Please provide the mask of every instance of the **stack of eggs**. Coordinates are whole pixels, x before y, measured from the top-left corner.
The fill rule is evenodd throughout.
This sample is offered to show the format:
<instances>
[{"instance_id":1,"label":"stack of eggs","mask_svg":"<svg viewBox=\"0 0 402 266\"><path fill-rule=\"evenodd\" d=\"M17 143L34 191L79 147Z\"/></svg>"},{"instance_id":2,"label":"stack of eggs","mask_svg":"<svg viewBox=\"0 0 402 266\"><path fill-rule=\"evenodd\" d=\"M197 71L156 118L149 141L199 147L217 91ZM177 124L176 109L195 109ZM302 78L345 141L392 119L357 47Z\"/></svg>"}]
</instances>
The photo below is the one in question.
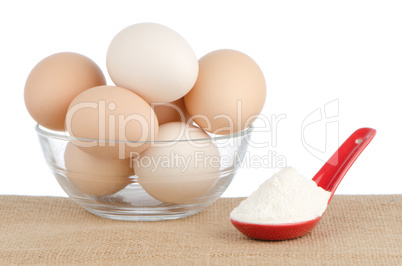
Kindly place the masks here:
<instances>
[{"instance_id":1,"label":"stack of eggs","mask_svg":"<svg viewBox=\"0 0 402 266\"><path fill-rule=\"evenodd\" d=\"M170 28L154 23L140 23L128 27L119 32L110 43L107 53L107 70L115 86L107 85L102 71L91 59L76 53L66 52L54 54L40 61L29 74L25 87L25 103L30 114L38 124L51 130L66 131L69 139L64 156L67 177L78 190L91 196L104 196L114 194L132 182L130 176L137 175L139 184L153 197L161 201L171 203L181 203L201 196L209 190L216 178L220 166L218 149L210 142L206 145L195 145L196 140L208 141L211 134L224 135L232 134L249 127L263 108L266 92L264 76L257 64L248 56L236 50L219 50L211 52L198 60L194 52L184 38ZM187 160L186 169L172 162L161 163L162 158L180 158L172 153ZM207 158L211 163L205 164Z\"/></svg>"}]
</instances>

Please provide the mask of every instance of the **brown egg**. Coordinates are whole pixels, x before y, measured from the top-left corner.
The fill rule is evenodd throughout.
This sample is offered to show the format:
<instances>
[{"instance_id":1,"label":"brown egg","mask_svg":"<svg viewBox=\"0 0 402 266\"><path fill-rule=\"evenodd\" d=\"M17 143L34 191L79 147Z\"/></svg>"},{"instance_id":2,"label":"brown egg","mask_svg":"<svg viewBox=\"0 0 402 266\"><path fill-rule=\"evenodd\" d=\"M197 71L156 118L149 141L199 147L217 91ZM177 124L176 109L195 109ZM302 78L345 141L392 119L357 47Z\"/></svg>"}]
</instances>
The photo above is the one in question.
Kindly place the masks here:
<instances>
[{"instance_id":1,"label":"brown egg","mask_svg":"<svg viewBox=\"0 0 402 266\"><path fill-rule=\"evenodd\" d=\"M206 55L199 60L199 74L196 83L190 92L184 97L186 109L195 122L202 128L210 133L219 134L228 134L243 130L251 125L261 111L265 102L266 94L266 85L263 73L255 61L243 53L233 50L217 50Z\"/></svg>"},{"instance_id":2,"label":"brown egg","mask_svg":"<svg viewBox=\"0 0 402 266\"><path fill-rule=\"evenodd\" d=\"M76 145L88 152L95 154L117 158L129 158L131 152L140 152L146 149L149 144L145 142L152 140L158 131L158 121L153 110L148 103L132 91L120 87L110 86L98 86L84 91L77 96L71 103L68 109L66 120L66 128L70 136L70 140Z\"/></svg>"},{"instance_id":3,"label":"brown egg","mask_svg":"<svg viewBox=\"0 0 402 266\"><path fill-rule=\"evenodd\" d=\"M138 177L138 181L147 193L160 201L171 203L181 203L190 201L205 196L219 177L220 161L220 153L217 147L213 143L207 133L198 127L181 122L172 122L161 125L156 141L161 141L156 143L133 159L133 168ZM167 140L174 140L176 141L162 142Z\"/></svg>"},{"instance_id":4,"label":"brown egg","mask_svg":"<svg viewBox=\"0 0 402 266\"><path fill-rule=\"evenodd\" d=\"M31 71L26 81L24 95L25 102L27 110L36 122L49 129L63 131L64 129L65 119L68 107L71 102L78 94L87 89L93 87L106 84L105 78L99 67L90 59L80 54L68 52L64 52L51 55L38 63Z\"/></svg>"},{"instance_id":5,"label":"brown egg","mask_svg":"<svg viewBox=\"0 0 402 266\"><path fill-rule=\"evenodd\" d=\"M189 116L184 103L184 98L182 98L170 103L152 103L151 105L153 108L158 119L159 125L160 125L171 122L187 122L189 118Z\"/></svg>"},{"instance_id":6,"label":"brown egg","mask_svg":"<svg viewBox=\"0 0 402 266\"><path fill-rule=\"evenodd\" d=\"M104 196L114 194L127 186L130 182L129 177L134 174L133 170L130 166L130 160L128 159L121 160L117 159L104 158L91 155L83 151L72 143L68 143L64 154L65 166L67 170L67 176L71 182L77 189L86 194L96 196Z\"/></svg>"}]
</instances>

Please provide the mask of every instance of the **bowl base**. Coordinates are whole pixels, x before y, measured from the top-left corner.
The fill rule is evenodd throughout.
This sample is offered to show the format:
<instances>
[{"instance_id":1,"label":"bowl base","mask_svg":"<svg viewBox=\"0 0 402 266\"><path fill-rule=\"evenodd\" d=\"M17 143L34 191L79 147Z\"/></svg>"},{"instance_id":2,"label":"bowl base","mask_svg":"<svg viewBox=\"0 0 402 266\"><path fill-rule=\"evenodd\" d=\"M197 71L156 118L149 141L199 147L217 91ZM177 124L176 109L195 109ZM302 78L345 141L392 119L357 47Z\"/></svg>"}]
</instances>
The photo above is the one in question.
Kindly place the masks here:
<instances>
[{"instance_id":1,"label":"bowl base","mask_svg":"<svg viewBox=\"0 0 402 266\"><path fill-rule=\"evenodd\" d=\"M195 214L208 206L214 201L219 198L223 191L214 191L214 189L205 197L181 204L164 203L155 199L145 192L138 183L132 183L123 190L112 195L100 197L89 197L86 195L79 196L78 192L71 193L71 191L66 191L72 199L89 212L100 217L116 220L133 221L153 221L170 220L184 218Z\"/></svg>"},{"instance_id":2,"label":"bowl base","mask_svg":"<svg viewBox=\"0 0 402 266\"><path fill-rule=\"evenodd\" d=\"M190 211L192 212L175 213L169 214L165 213L161 214L152 213L146 214L133 212L131 213L127 213L121 214L114 212L102 211L91 209L85 209L89 212L97 216L114 220L129 221L155 221L172 220L179 219L194 215L195 214L199 212L201 210Z\"/></svg>"}]
</instances>

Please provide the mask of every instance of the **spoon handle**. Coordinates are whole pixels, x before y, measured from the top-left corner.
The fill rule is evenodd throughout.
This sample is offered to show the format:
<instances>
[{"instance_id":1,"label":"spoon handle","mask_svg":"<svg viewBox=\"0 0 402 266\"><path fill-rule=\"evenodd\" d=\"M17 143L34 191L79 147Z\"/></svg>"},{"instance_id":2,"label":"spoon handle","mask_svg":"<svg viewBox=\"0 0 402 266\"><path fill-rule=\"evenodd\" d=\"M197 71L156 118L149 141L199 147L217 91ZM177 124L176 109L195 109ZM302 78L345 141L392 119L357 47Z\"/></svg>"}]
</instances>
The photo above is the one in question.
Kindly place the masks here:
<instances>
[{"instance_id":1,"label":"spoon handle","mask_svg":"<svg viewBox=\"0 0 402 266\"><path fill-rule=\"evenodd\" d=\"M318 185L327 191L331 192L331 199L340 182L351 166L369 143L374 137L376 133L376 130L371 128L360 128L353 133L339 148L316 174L313 179Z\"/></svg>"}]
</instances>

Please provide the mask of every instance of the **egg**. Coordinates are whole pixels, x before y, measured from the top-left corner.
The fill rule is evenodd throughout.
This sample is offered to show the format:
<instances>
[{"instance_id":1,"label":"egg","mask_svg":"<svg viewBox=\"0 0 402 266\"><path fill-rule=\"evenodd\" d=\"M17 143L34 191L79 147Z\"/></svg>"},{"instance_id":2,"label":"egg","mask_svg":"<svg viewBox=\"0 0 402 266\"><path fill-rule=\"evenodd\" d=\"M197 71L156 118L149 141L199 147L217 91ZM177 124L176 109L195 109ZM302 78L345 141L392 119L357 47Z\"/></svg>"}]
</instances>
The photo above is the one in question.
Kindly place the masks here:
<instances>
[{"instance_id":1,"label":"egg","mask_svg":"<svg viewBox=\"0 0 402 266\"><path fill-rule=\"evenodd\" d=\"M106 84L105 78L99 67L90 59L80 54L69 52L64 52L51 55L42 60L33 68L28 77L25 84L24 97L26 107L29 113L36 122L45 127L52 130L64 131L65 119L68 107L75 96L87 89L92 87Z\"/></svg>"},{"instance_id":2,"label":"egg","mask_svg":"<svg viewBox=\"0 0 402 266\"><path fill-rule=\"evenodd\" d=\"M132 90L145 99L148 103L157 102L172 102L184 96L193 86L197 78L198 72L198 63L196 55L185 39L175 31L165 26L155 23L138 23L130 26L122 30L113 38L108 48L106 61L108 73L115 85L123 87Z\"/></svg>"},{"instance_id":3,"label":"egg","mask_svg":"<svg viewBox=\"0 0 402 266\"><path fill-rule=\"evenodd\" d=\"M124 88L113 86L98 86L84 91L75 97L69 106L66 118L66 128L69 134L71 141L85 151L95 154L117 158L129 158L131 152L141 152L149 146L148 141L152 140L158 131L158 120L151 106L144 100L133 92Z\"/></svg>"},{"instance_id":4,"label":"egg","mask_svg":"<svg viewBox=\"0 0 402 266\"><path fill-rule=\"evenodd\" d=\"M183 97L171 103L152 103L151 105L153 108L158 119L159 125L160 125L171 122L186 122L189 120L189 116L184 103L184 99Z\"/></svg>"},{"instance_id":5,"label":"egg","mask_svg":"<svg viewBox=\"0 0 402 266\"><path fill-rule=\"evenodd\" d=\"M67 145L64 156L67 177L78 190L86 194L94 196L104 196L113 194L125 188L130 182L130 178L134 173L130 165L130 159L125 159L123 160L106 158L95 156L82 151L81 149L70 142Z\"/></svg>"},{"instance_id":6,"label":"egg","mask_svg":"<svg viewBox=\"0 0 402 266\"><path fill-rule=\"evenodd\" d=\"M242 130L250 126L260 113L264 105L266 97L266 85L263 73L255 61L247 55L239 51L226 49L211 52L202 57L199 61L199 72L197 80L194 86L188 94L184 97L186 109L195 122L203 129L208 132L216 134L231 134Z\"/></svg>"},{"instance_id":7,"label":"egg","mask_svg":"<svg viewBox=\"0 0 402 266\"><path fill-rule=\"evenodd\" d=\"M170 203L181 203L190 201L203 196L209 191L219 176L220 162L220 154L218 149L212 142L208 134L198 127L181 122L171 122L160 126L158 135L155 144L137 156L133 158L133 166L139 183L148 194L160 201ZM163 142L167 140L175 140L173 141Z\"/></svg>"}]
</instances>

